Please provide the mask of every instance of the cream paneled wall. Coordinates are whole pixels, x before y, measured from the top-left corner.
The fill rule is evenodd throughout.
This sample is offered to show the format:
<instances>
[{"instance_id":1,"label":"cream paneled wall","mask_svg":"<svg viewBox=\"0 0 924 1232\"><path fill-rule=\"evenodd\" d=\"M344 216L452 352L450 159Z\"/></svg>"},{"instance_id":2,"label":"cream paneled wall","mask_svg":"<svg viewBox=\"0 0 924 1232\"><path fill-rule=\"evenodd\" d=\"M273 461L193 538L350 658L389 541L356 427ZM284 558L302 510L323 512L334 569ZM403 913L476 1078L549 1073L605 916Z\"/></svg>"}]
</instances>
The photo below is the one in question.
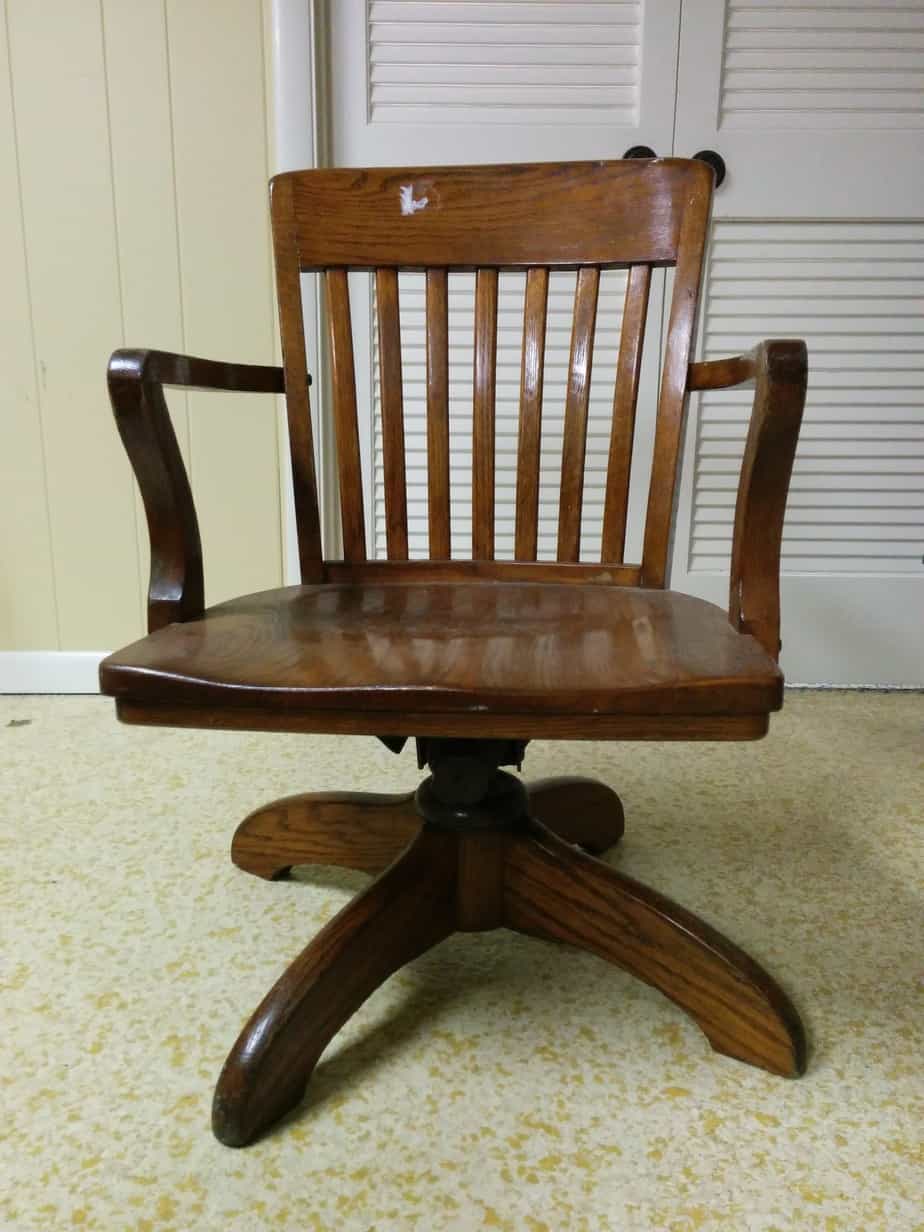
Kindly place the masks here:
<instances>
[{"instance_id":1,"label":"cream paneled wall","mask_svg":"<svg viewBox=\"0 0 924 1232\"><path fill-rule=\"evenodd\" d=\"M109 408L104 378L107 355L117 346L147 346L264 364L275 360L274 306L268 221L267 6L253 0L0 0L0 651L108 649L142 634L148 544L144 517ZM167 394L200 513L209 600L281 583L283 555L276 400L258 395Z\"/></svg>"}]
</instances>

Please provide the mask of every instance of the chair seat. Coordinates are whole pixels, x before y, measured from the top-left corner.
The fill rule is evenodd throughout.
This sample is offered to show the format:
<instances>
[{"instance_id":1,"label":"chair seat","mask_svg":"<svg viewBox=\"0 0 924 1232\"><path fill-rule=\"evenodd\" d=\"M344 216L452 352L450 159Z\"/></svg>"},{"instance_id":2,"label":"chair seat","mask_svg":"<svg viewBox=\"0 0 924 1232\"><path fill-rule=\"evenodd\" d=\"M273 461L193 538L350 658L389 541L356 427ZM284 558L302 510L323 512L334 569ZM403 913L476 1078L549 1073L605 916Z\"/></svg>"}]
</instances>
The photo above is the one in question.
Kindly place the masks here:
<instances>
[{"instance_id":1,"label":"chair seat","mask_svg":"<svg viewBox=\"0 0 924 1232\"><path fill-rule=\"evenodd\" d=\"M676 592L593 584L494 581L328 584L282 588L236 599L208 609L201 619L167 626L105 659L100 672L103 691L137 705L275 709L281 713L331 711L504 715L755 715L780 708L783 678L776 664L753 637L734 631L724 611L706 601Z\"/></svg>"}]
</instances>

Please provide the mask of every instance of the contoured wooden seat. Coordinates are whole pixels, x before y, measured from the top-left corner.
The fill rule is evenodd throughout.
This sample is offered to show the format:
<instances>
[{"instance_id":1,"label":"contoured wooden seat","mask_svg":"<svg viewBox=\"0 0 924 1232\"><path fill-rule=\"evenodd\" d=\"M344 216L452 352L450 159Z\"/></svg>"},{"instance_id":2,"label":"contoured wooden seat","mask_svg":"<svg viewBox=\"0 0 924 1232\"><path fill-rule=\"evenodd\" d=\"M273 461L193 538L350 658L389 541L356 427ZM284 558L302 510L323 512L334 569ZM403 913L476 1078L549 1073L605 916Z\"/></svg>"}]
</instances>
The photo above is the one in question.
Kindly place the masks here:
<instances>
[{"instance_id":1,"label":"contoured wooden seat","mask_svg":"<svg viewBox=\"0 0 924 1232\"><path fill-rule=\"evenodd\" d=\"M100 678L123 720L136 723L377 735L396 748L410 735L431 772L414 797L298 796L266 806L241 823L231 848L236 864L263 877L279 876L296 862L338 863L382 874L295 959L247 1024L218 1081L212 1126L223 1142L244 1145L300 1099L317 1057L343 1021L391 971L452 932L505 926L587 947L653 984L688 1011L717 1050L786 1075L801 1072L806 1047L797 1014L770 976L701 921L594 858L622 835L622 806L612 789L586 780L551 780L528 787L499 767L519 763L531 738L755 739L783 700L779 653L779 555L785 501L807 383L804 343L772 340L726 362L690 362L714 173L695 160L656 161L286 173L272 181L272 212L284 369L222 364L156 352L116 351L108 374L115 415L144 497L152 546L148 636L104 661ZM194 503L163 399L165 384L286 393L302 583L204 608L202 562ZM729 610L665 589L687 392L749 382L757 385L735 513ZM581 524L590 382L601 270L627 269L622 335L616 367L600 560L581 560ZM388 560L367 560L348 271L375 271ZM499 276L501 270L526 270L516 489L515 560L495 560L495 407ZM344 559L323 559L299 280L304 271L319 271L326 293ZM575 295L564 424L556 561L538 560L539 471L549 273L575 270ZM410 560L398 270L426 270L428 560ZM472 403L471 558L451 559L448 276L475 270ZM624 561L630 473L642 348L652 268L675 266L641 562Z\"/></svg>"}]
</instances>

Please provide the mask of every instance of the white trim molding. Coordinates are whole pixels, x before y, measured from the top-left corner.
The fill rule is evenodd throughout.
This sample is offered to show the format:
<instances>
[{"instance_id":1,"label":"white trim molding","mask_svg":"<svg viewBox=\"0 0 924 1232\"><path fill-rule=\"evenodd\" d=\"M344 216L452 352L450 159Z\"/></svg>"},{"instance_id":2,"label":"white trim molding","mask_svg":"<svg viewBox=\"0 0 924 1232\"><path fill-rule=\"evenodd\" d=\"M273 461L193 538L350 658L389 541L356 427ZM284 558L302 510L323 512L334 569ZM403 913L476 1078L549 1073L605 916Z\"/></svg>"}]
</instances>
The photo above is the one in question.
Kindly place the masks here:
<instances>
[{"instance_id":1,"label":"white trim molding","mask_svg":"<svg viewBox=\"0 0 924 1232\"><path fill-rule=\"evenodd\" d=\"M94 694L99 692L98 666L108 651L0 651L0 694Z\"/></svg>"}]
</instances>

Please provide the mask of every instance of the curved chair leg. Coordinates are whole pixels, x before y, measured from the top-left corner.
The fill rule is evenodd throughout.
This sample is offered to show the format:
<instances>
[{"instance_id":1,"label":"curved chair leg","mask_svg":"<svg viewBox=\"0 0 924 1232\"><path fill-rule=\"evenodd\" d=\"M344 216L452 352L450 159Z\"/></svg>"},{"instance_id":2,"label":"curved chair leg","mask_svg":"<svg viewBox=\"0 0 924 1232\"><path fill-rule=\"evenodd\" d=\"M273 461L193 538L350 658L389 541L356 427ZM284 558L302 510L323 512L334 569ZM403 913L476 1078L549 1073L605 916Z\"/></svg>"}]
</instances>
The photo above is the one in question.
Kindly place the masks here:
<instances>
[{"instance_id":1,"label":"curved chair leg","mask_svg":"<svg viewBox=\"0 0 924 1232\"><path fill-rule=\"evenodd\" d=\"M397 795L341 792L295 795L277 800L252 812L237 828L231 846L232 862L243 870L267 879L283 878L294 864L334 865L377 874L389 866L419 831L422 823L414 808L413 793Z\"/></svg>"},{"instance_id":2,"label":"curved chair leg","mask_svg":"<svg viewBox=\"0 0 924 1232\"><path fill-rule=\"evenodd\" d=\"M569 776L542 779L526 785L531 816L567 842L579 845L595 855L601 854L620 841L624 831L624 809L618 794L604 783L585 777Z\"/></svg>"},{"instance_id":3,"label":"curved chair leg","mask_svg":"<svg viewBox=\"0 0 924 1232\"><path fill-rule=\"evenodd\" d=\"M603 957L660 990L693 1018L717 1051L784 1076L796 1076L804 1071L806 1049L802 1024L789 999L760 966L695 915L603 863L562 842L538 824L531 835L520 836L509 844L506 860L504 915L507 926L532 935L568 942Z\"/></svg>"},{"instance_id":4,"label":"curved chair leg","mask_svg":"<svg viewBox=\"0 0 924 1232\"><path fill-rule=\"evenodd\" d=\"M244 1146L300 1101L317 1060L335 1033L389 975L449 935L455 926L456 843L452 835L423 830L403 855L363 892L354 898L316 937L283 974L248 1021L224 1064L214 1095L212 1121L215 1137L228 1146Z\"/></svg>"}]
</instances>

